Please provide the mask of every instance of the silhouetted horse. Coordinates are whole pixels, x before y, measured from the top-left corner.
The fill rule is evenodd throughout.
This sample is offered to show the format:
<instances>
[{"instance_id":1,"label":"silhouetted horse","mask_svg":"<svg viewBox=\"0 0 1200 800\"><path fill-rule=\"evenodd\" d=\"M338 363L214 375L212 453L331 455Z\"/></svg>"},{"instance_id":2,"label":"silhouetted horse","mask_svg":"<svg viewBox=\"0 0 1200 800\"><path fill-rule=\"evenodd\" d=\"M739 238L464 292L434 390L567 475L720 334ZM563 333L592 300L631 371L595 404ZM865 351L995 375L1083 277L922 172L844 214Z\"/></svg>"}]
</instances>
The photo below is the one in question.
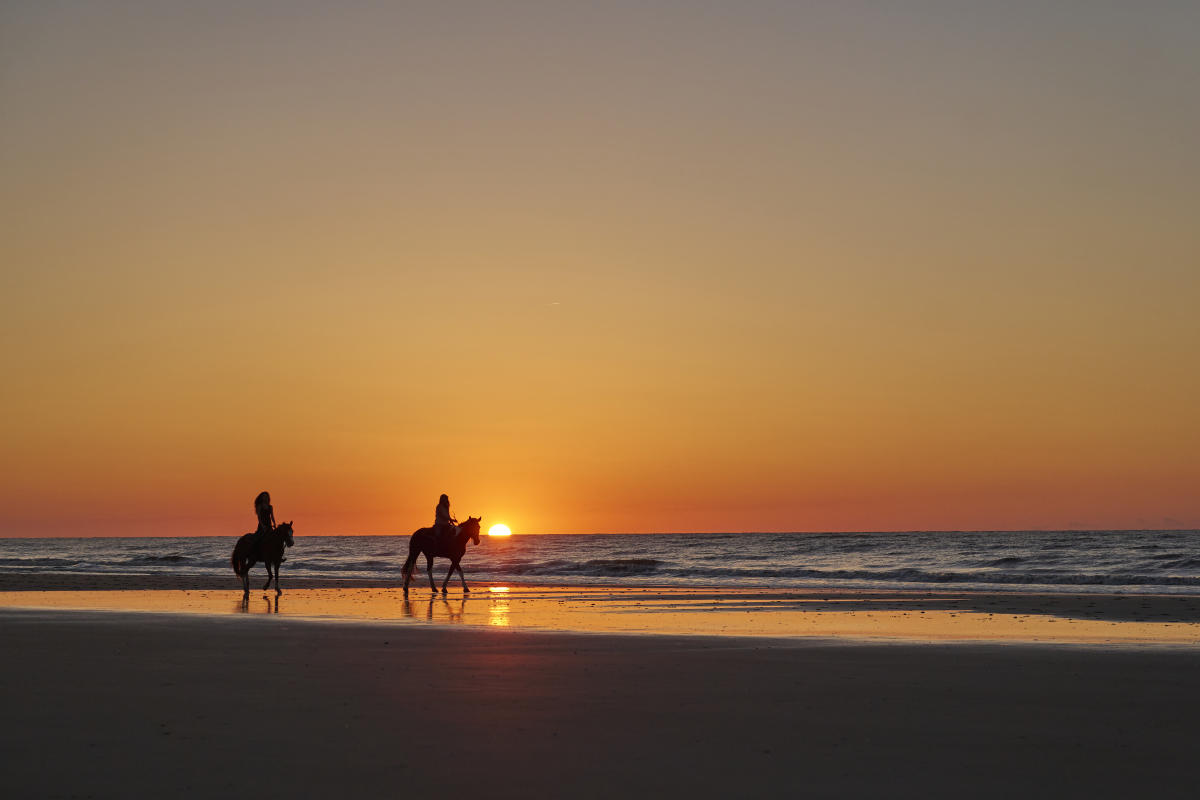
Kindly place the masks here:
<instances>
[{"instance_id":1,"label":"silhouetted horse","mask_svg":"<svg viewBox=\"0 0 1200 800\"><path fill-rule=\"evenodd\" d=\"M465 552L467 540L472 540L476 546L481 542L479 537L481 518L469 517L467 521L457 526L452 534L448 533L440 537L435 535L433 528L421 528L411 535L409 547L409 554L403 567L404 581L404 593L407 595L417 557L422 554L426 557L428 574L431 582L431 588L435 594L437 589L432 570L434 557L443 557L451 559L451 566L443 583L442 594L446 593L448 581L455 571L459 572L464 594L469 592L460 563Z\"/></svg>"},{"instance_id":2,"label":"silhouetted horse","mask_svg":"<svg viewBox=\"0 0 1200 800\"><path fill-rule=\"evenodd\" d=\"M262 590L269 588L274 579L277 596L283 593L279 586L278 574L285 546L290 547L294 545L292 521L277 526L274 530L264 533L256 551L252 539L255 533L249 533L239 538L231 556L231 565L235 573L243 579L244 599L248 599L249 591L248 570L261 559L268 572L268 580Z\"/></svg>"}]
</instances>

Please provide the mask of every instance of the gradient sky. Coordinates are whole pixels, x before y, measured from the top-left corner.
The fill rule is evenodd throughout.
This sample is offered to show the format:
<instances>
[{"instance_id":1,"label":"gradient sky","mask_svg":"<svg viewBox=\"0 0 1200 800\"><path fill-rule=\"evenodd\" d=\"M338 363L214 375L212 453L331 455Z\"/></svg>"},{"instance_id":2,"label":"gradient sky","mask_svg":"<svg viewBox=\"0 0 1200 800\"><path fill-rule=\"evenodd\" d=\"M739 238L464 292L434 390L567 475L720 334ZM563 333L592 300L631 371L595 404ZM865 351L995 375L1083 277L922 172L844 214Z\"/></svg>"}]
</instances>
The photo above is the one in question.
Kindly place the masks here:
<instances>
[{"instance_id":1,"label":"gradient sky","mask_svg":"<svg viewBox=\"0 0 1200 800\"><path fill-rule=\"evenodd\" d=\"M1200 527L1200 4L1193 2L451 2L37 1L0 6L0 535L231 535L253 528L252 497L265 488L300 534L406 532L430 522L438 493L449 492L455 510L525 532Z\"/></svg>"}]
</instances>

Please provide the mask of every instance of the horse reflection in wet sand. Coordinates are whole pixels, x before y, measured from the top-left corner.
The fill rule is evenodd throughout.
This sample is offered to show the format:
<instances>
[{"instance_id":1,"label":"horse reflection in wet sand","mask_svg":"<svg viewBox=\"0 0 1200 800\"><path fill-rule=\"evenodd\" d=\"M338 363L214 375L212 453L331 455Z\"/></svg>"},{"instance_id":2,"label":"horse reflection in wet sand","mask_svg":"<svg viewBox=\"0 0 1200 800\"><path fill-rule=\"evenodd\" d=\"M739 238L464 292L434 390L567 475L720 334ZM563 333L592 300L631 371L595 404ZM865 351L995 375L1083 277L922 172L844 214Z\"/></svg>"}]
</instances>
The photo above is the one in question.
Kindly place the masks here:
<instances>
[{"instance_id":1,"label":"horse reflection in wet sand","mask_svg":"<svg viewBox=\"0 0 1200 800\"><path fill-rule=\"evenodd\" d=\"M282 592L279 583L279 568L282 561L285 547L292 547L294 543L292 521L278 525L274 530L264 533L255 553L253 541L254 533L244 534L237 542L231 556L231 565L235 573L242 579L244 592L243 601L247 601L249 594L248 572L260 559L268 571L268 579L263 588L265 592L274 580L277 598Z\"/></svg>"},{"instance_id":2,"label":"horse reflection in wet sand","mask_svg":"<svg viewBox=\"0 0 1200 800\"><path fill-rule=\"evenodd\" d=\"M432 592L437 593L437 588L432 569L434 557L442 557L451 559L451 564L441 590L445 595L450 577L457 571L461 579L464 594L469 592L460 563L466 549L466 544L469 539L479 546L480 538L481 518L469 517L466 521L456 527L453 533L440 536L435 535L433 528L422 528L413 533L410 539L409 554L403 567L404 581L403 590L406 596L418 555L425 555Z\"/></svg>"}]
</instances>

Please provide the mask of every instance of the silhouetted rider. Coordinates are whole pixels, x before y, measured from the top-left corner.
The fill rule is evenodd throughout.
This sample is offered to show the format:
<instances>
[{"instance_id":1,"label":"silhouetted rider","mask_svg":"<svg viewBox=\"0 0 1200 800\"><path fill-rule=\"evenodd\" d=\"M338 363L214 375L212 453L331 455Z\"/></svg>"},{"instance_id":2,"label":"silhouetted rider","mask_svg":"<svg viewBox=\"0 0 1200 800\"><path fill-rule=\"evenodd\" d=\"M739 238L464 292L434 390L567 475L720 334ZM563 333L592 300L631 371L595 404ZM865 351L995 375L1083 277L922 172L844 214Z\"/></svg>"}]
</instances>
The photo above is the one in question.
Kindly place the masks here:
<instances>
[{"instance_id":1,"label":"silhouetted rider","mask_svg":"<svg viewBox=\"0 0 1200 800\"><path fill-rule=\"evenodd\" d=\"M452 532L457 524L457 520L450 515L449 500L447 494L442 494L435 510L435 519L433 528L435 539L439 538L448 532Z\"/></svg>"},{"instance_id":2,"label":"silhouetted rider","mask_svg":"<svg viewBox=\"0 0 1200 800\"><path fill-rule=\"evenodd\" d=\"M269 493L263 490L255 499L254 504L258 525L254 535L252 552L257 556L260 542L266 533L274 530L276 525ZM286 556L280 560L286 560Z\"/></svg>"}]
</instances>

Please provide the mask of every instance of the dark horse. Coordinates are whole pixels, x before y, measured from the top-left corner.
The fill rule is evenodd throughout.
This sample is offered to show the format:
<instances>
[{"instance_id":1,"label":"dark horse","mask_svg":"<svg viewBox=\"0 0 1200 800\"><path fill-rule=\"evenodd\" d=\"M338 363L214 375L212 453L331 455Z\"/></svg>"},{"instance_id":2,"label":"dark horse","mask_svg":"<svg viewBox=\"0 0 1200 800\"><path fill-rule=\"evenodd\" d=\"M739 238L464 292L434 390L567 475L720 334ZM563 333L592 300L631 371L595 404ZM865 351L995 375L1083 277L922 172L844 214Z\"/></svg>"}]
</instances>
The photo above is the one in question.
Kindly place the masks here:
<instances>
[{"instance_id":1,"label":"dark horse","mask_svg":"<svg viewBox=\"0 0 1200 800\"><path fill-rule=\"evenodd\" d=\"M446 593L449 579L457 569L461 580L464 594L469 592L460 563L465 552L467 540L471 540L479 546L481 518L469 517L467 521L457 526L453 534L448 533L440 537L435 536L433 528L422 528L411 534L408 557L403 567L404 581L404 593L407 595L417 557L421 554L425 555L432 590L436 595L437 589L432 570L434 557L443 557L451 559L451 565L442 587L442 594Z\"/></svg>"},{"instance_id":2,"label":"dark horse","mask_svg":"<svg viewBox=\"0 0 1200 800\"><path fill-rule=\"evenodd\" d=\"M268 579L263 588L264 591L269 588L274 579L277 597L282 593L279 584L279 569L285 547L292 547L294 543L292 521L278 525L274 530L262 534L256 553L253 543L254 533L248 533L239 538L231 556L231 565L235 573L242 578L245 600L249 594L249 570L259 560L263 561L268 573Z\"/></svg>"}]
</instances>

